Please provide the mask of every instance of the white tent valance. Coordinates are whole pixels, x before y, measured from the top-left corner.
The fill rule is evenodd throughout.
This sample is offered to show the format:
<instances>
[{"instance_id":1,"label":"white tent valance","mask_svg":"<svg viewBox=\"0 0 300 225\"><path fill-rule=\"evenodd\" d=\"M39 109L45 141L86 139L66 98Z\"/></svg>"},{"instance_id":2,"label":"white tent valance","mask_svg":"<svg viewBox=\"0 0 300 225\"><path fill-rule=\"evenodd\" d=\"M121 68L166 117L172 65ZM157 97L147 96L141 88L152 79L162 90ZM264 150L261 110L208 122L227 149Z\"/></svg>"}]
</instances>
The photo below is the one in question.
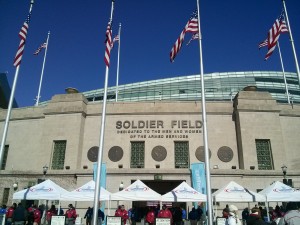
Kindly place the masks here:
<instances>
[{"instance_id":1,"label":"white tent valance","mask_svg":"<svg viewBox=\"0 0 300 225\"><path fill-rule=\"evenodd\" d=\"M142 201L161 201L161 195L150 188L141 181L139 180L137 180L122 191L111 194L111 200L115 200Z\"/></svg>"},{"instance_id":2,"label":"white tent valance","mask_svg":"<svg viewBox=\"0 0 300 225\"><path fill-rule=\"evenodd\" d=\"M300 191L299 191L284 184L281 182L277 181L272 184L261 191L258 193L265 196L267 202L299 202L300 200Z\"/></svg>"},{"instance_id":3,"label":"white tent valance","mask_svg":"<svg viewBox=\"0 0 300 225\"><path fill-rule=\"evenodd\" d=\"M207 199L206 195L200 193L194 189L185 182L183 182L171 191L163 195L162 196L162 201L177 202L205 202L208 200Z\"/></svg>"},{"instance_id":4,"label":"white tent valance","mask_svg":"<svg viewBox=\"0 0 300 225\"><path fill-rule=\"evenodd\" d=\"M61 195L61 200L64 201L94 201L95 189L95 182L96 181L92 180L82 186L68 193ZM102 187L100 189L100 200L104 201L105 200L109 200L110 198L110 194L112 194Z\"/></svg>"},{"instance_id":5,"label":"white tent valance","mask_svg":"<svg viewBox=\"0 0 300 225\"><path fill-rule=\"evenodd\" d=\"M69 193L69 192L52 181L48 179L48 180L45 181L27 189L17 192L13 194L13 199L30 200L60 200L61 196L61 195Z\"/></svg>"},{"instance_id":6,"label":"white tent valance","mask_svg":"<svg viewBox=\"0 0 300 225\"><path fill-rule=\"evenodd\" d=\"M226 185L222 188L219 189L219 190L212 194L212 196L215 202L265 202L266 198L262 195L255 192L251 191L232 181Z\"/></svg>"}]
</instances>

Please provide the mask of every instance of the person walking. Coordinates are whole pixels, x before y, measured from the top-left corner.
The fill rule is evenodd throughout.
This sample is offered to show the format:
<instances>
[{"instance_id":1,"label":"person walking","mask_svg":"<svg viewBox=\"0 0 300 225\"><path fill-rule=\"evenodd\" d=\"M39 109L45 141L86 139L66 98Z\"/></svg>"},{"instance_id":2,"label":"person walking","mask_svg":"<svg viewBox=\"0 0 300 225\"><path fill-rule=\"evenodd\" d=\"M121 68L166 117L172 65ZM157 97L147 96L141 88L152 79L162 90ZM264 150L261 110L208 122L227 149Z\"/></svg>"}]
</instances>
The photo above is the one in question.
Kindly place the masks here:
<instances>
[{"instance_id":1,"label":"person walking","mask_svg":"<svg viewBox=\"0 0 300 225\"><path fill-rule=\"evenodd\" d=\"M174 225L182 225L182 220L183 222L182 217L182 212L180 207L175 207L175 209L173 213L173 219Z\"/></svg>"},{"instance_id":2,"label":"person walking","mask_svg":"<svg viewBox=\"0 0 300 225\"><path fill-rule=\"evenodd\" d=\"M297 202L288 202L286 208L287 212L286 213L280 220L278 224L279 225L299 225L300 223L300 212L297 205Z\"/></svg>"},{"instance_id":3,"label":"person walking","mask_svg":"<svg viewBox=\"0 0 300 225\"><path fill-rule=\"evenodd\" d=\"M14 204L8 208L6 214L6 225L11 225L12 223L12 221L13 213L17 206L16 203L12 203Z\"/></svg>"},{"instance_id":4,"label":"person walking","mask_svg":"<svg viewBox=\"0 0 300 225\"><path fill-rule=\"evenodd\" d=\"M264 225L266 224L265 221L262 220L260 209L256 207L255 207L251 209L251 214L249 215L247 221L246 219L247 225Z\"/></svg>"},{"instance_id":5,"label":"person walking","mask_svg":"<svg viewBox=\"0 0 300 225\"><path fill-rule=\"evenodd\" d=\"M86 219L86 225L91 225L92 217L93 213L93 209L90 207L89 206L85 214L84 219Z\"/></svg>"},{"instance_id":6,"label":"person walking","mask_svg":"<svg viewBox=\"0 0 300 225\"><path fill-rule=\"evenodd\" d=\"M14 225L24 225L27 220L27 210L23 207L21 203L20 202L15 210L14 210L12 218L12 223L13 221Z\"/></svg>"},{"instance_id":7,"label":"person walking","mask_svg":"<svg viewBox=\"0 0 300 225\"><path fill-rule=\"evenodd\" d=\"M234 205L229 205L229 214L228 218L225 223L225 225L241 225L241 223L239 219L237 214L238 212L238 208Z\"/></svg>"}]
</instances>

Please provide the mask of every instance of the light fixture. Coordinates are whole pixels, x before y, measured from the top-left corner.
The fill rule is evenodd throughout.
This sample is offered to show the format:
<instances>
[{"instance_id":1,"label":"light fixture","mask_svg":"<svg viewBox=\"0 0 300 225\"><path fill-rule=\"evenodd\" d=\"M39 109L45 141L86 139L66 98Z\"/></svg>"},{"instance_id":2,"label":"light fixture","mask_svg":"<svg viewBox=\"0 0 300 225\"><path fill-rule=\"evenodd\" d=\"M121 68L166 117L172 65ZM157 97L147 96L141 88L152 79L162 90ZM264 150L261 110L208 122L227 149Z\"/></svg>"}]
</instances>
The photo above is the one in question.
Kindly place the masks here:
<instances>
[{"instance_id":1,"label":"light fixture","mask_svg":"<svg viewBox=\"0 0 300 225\"><path fill-rule=\"evenodd\" d=\"M122 191L124 189L124 185L122 180L119 186L119 191Z\"/></svg>"},{"instance_id":2,"label":"light fixture","mask_svg":"<svg viewBox=\"0 0 300 225\"><path fill-rule=\"evenodd\" d=\"M46 164L43 168L43 172L44 176L47 174L48 166Z\"/></svg>"},{"instance_id":3,"label":"light fixture","mask_svg":"<svg viewBox=\"0 0 300 225\"><path fill-rule=\"evenodd\" d=\"M232 166L232 169L236 169L236 166Z\"/></svg>"},{"instance_id":4,"label":"light fixture","mask_svg":"<svg viewBox=\"0 0 300 225\"><path fill-rule=\"evenodd\" d=\"M284 164L281 168L284 176L284 178L286 178L287 168L286 164L285 166Z\"/></svg>"},{"instance_id":5,"label":"light fixture","mask_svg":"<svg viewBox=\"0 0 300 225\"><path fill-rule=\"evenodd\" d=\"M13 185L14 192L15 191L18 189L18 183L16 181Z\"/></svg>"},{"instance_id":6,"label":"light fixture","mask_svg":"<svg viewBox=\"0 0 300 225\"><path fill-rule=\"evenodd\" d=\"M219 166L218 165L214 165L213 168L214 169L219 169Z\"/></svg>"},{"instance_id":7,"label":"light fixture","mask_svg":"<svg viewBox=\"0 0 300 225\"><path fill-rule=\"evenodd\" d=\"M250 166L250 169L253 170L255 169L255 166Z\"/></svg>"}]
</instances>

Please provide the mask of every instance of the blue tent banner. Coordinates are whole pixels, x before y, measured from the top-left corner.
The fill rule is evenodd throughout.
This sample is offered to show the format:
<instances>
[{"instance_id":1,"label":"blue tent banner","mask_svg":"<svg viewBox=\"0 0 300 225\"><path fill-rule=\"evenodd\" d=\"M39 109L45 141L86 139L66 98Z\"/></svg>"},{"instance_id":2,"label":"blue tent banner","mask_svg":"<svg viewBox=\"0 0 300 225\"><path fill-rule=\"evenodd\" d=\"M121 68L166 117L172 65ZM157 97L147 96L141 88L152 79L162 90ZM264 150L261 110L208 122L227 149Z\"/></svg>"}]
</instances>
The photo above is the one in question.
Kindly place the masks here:
<instances>
[{"instance_id":1,"label":"blue tent banner","mask_svg":"<svg viewBox=\"0 0 300 225\"><path fill-rule=\"evenodd\" d=\"M199 192L203 194L207 194L206 185L206 179L205 168L205 164L201 162L197 163L193 163L191 164L192 182L192 187ZM198 203L194 203L195 208L199 207L198 206Z\"/></svg>"}]
</instances>

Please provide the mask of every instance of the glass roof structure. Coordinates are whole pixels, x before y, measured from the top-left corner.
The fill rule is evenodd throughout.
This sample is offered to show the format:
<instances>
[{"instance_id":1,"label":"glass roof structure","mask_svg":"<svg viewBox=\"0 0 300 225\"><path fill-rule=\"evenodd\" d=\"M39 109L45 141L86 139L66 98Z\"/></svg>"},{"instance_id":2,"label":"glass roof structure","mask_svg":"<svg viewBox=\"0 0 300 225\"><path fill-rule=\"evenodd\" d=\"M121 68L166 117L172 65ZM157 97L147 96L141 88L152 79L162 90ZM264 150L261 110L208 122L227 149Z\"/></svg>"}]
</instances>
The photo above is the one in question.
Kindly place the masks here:
<instances>
[{"instance_id":1,"label":"glass roof structure","mask_svg":"<svg viewBox=\"0 0 300 225\"><path fill-rule=\"evenodd\" d=\"M266 91L270 93L277 102L287 103L285 80L282 72L264 71L251 71L247 72L228 72L204 74L205 90L205 96L207 101L231 101L238 92L249 86L256 86L257 91ZM197 101L201 100L201 86L200 75L191 75L187 76L182 76L127 84L118 86L117 102L160 101ZM292 103L300 103L300 91L297 74L296 73L286 72L285 74L287 87L290 94L290 99ZM88 91L82 93L90 102L103 100L104 89L99 89ZM116 101L116 86L112 87L109 87L107 93L107 101Z\"/></svg>"}]
</instances>

